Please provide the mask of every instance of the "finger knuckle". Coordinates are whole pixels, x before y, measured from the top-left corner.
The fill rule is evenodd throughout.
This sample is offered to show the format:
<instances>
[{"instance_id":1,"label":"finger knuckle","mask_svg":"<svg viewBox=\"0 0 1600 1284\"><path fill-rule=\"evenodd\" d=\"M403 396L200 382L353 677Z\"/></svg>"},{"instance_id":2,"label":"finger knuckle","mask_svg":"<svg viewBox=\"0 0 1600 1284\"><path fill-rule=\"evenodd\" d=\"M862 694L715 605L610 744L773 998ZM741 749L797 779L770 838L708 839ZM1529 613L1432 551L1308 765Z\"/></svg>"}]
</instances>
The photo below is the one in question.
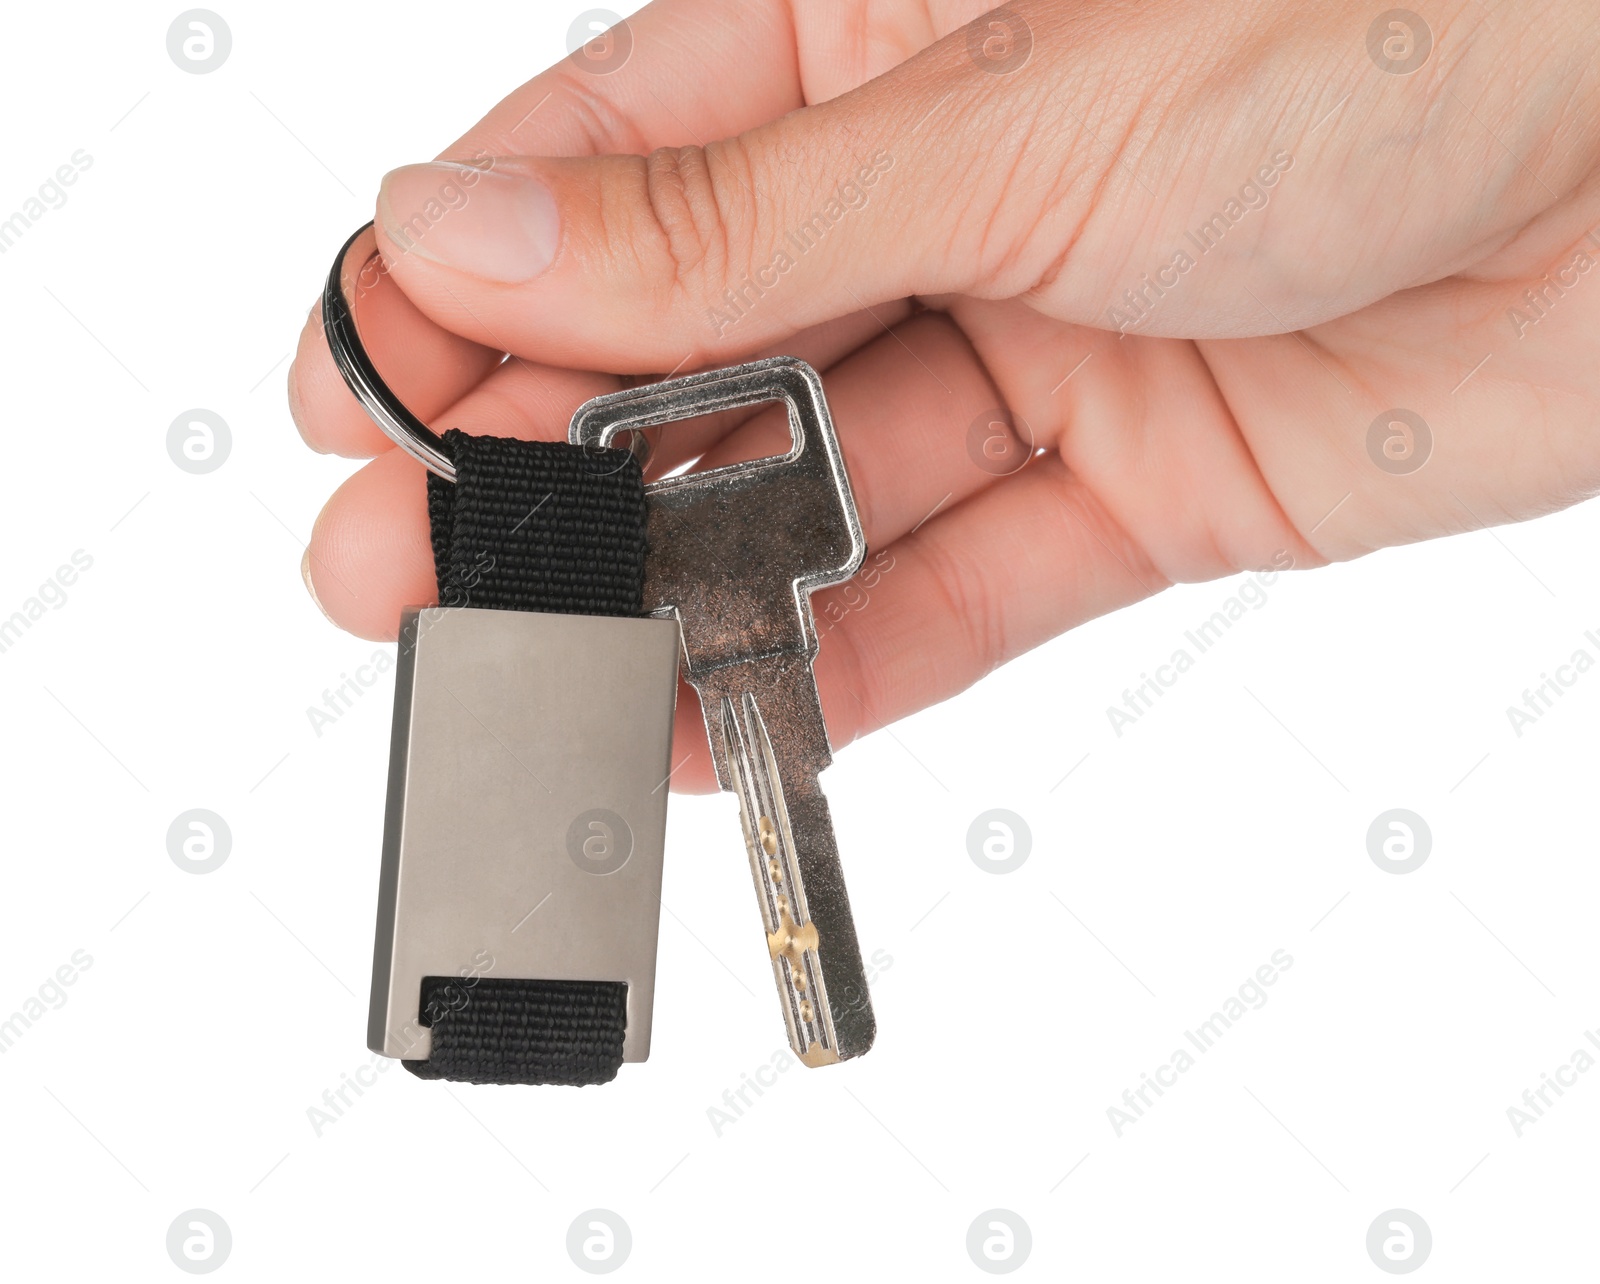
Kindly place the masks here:
<instances>
[{"instance_id":1,"label":"finger knuckle","mask_svg":"<svg viewBox=\"0 0 1600 1284\"><path fill-rule=\"evenodd\" d=\"M1006 603L997 593L993 569L974 558L966 548L955 543L929 540L923 552L929 564L931 588L944 611L946 625L952 630L973 681L997 668L1008 655Z\"/></svg>"},{"instance_id":2,"label":"finger knuckle","mask_svg":"<svg viewBox=\"0 0 1600 1284\"><path fill-rule=\"evenodd\" d=\"M563 128L576 136L579 145L572 153L579 155L602 155L610 153L637 154L648 150L643 135L630 114L618 104L614 94L604 83L605 78L563 69L554 83L555 103L546 107L542 101L533 111L543 108L552 116L559 112Z\"/></svg>"},{"instance_id":3,"label":"finger knuckle","mask_svg":"<svg viewBox=\"0 0 1600 1284\"><path fill-rule=\"evenodd\" d=\"M716 293L728 276L730 265L736 261L736 230L742 222L738 203L728 190L737 181L720 177L718 170L736 165L737 148L721 146L714 150L699 146L659 148L644 159L642 214L658 250L666 289L698 301Z\"/></svg>"}]
</instances>

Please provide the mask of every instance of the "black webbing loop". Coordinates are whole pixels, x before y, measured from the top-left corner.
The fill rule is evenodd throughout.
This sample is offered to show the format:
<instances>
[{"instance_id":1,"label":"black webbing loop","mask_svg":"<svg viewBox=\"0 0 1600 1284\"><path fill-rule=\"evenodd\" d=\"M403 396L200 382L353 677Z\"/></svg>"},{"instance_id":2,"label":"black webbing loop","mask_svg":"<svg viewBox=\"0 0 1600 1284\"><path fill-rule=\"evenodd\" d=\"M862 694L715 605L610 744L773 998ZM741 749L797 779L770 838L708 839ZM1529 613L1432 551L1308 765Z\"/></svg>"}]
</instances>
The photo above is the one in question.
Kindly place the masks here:
<instances>
[{"instance_id":1,"label":"black webbing loop","mask_svg":"<svg viewBox=\"0 0 1600 1284\"><path fill-rule=\"evenodd\" d=\"M422 985L420 1019L433 1030L430 1060L402 1062L419 1077L485 1084L590 1084L611 1081L622 1063L626 1020L627 983L604 981L559 981L490 978L424 977Z\"/></svg>"},{"instance_id":2,"label":"black webbing loop","mask_svg":"<svg viewBox=\"0 0 1600 1284\"><path fill-rule=\"evenodd\" d=\"M637 616L641 613L645 546L645 504L640 463L628 451L468 435L454 429L443 435L457 471L454 484L429 472L428 497L432 540L441 605L586 614Z\"/></svg>"},{"instance_id":3,"label":"black webbing loop","mask_svg":"<svg viewBox=\"0 0 1600 1284\"><path fill-rule=\"evenodd\" d=\"M454 484L430 472L427 479L429 516L440 602L446 606L630 616L641 615L645 551L645 503L641 467L630 451L476 436L452 430L443 436L457 471ZM430 1059L402 1063L419 1077L502 1084L590 1084L610 1081L623 1061L627 987L623 982L488 978L425 977L420 998L421 1023L432 1027Z\"/></svg>"}]
</instances>

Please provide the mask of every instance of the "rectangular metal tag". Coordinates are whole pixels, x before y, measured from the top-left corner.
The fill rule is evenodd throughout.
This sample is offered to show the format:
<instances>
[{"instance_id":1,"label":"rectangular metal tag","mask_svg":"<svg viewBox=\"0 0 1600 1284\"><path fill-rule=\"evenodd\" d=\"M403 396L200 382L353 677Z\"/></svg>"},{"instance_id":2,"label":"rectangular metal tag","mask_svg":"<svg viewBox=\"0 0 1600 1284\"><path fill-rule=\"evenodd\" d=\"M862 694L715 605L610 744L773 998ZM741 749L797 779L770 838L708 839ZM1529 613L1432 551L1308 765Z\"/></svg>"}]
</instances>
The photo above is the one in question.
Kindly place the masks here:
<instances>
[{"instance_id":1,"label":"rectangular metal tag","mask_svg":"<svg viewBox=\"0 0 1600 1284\"><path fill-rule=\"evenodd\" d=\"M429 1058L431 1031L418 1021L422 977L458 977L465 994L477 978L622 981L628 984L624 1061L643 1061L649 1053L671 744L681 634L676 621L439 607L408 611L402 621L368 1035L371 1050L408 1061Z\"/></svg>"}]
</instances>

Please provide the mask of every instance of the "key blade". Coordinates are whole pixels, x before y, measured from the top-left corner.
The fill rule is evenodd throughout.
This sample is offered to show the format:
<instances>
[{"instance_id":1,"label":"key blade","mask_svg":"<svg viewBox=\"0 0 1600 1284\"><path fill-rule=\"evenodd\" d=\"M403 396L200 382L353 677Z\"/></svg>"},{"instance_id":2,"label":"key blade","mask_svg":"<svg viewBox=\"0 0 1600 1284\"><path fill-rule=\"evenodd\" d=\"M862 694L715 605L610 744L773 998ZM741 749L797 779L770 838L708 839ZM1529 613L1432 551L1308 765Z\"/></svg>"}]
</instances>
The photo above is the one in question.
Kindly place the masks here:
<instances>
[{"instance_id":1,"label":"key blade","mask_svg":"<svg viewBox=\"0 0 1600 1284\"><path fill-rule=\"evenodd\" d=\"M712 742L717 752L719 772L739 800L742 827L791 1048L804 1065L821 1066L858 1056L870 1049L875 1033L875 1020L843 879L830 814L816 766L815 737L790 736L794 696L801 695L800 708L816 707L816 727L822 721L808 662L778 669L778 681L760 693L746 689L700 694L703 702L717 710ZM766 722L773 713L786 723L778 739L785 752L776 752ZM821 766L829 761L823 734Z\"/></svg>"},{"instance_id":2,"label":"key blade","mask_svg":"<svg viewBox=\"0 0 1600 1284\"><path fill-rule=\"evenodd\" d=\"M774 764L761 715L752 696L746 695L736 713L734 699L725 696L721 702L722 724L744 835L791 1047L804 1064L815 1067L839 1061L836 1032L828 1016L828 995L819 960L820 934L809 912L803 884L796 871L792 829L781 794L773 789Z\"/></svg>"}]
</instances>

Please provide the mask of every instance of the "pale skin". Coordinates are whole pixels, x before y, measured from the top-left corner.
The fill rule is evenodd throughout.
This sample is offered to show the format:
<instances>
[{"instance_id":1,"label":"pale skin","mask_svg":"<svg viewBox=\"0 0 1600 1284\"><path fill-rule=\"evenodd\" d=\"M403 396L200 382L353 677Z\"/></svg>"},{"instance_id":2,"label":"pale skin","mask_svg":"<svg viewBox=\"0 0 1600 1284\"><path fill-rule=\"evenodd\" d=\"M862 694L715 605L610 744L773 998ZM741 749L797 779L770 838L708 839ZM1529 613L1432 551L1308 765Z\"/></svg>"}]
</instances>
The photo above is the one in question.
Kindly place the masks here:
<instances>
[{"instance_id":1,"label":"pale skin","mask_svg":"<svg viewBox=\"0 0 1600 1284\"><path fill-rule=\"evenodd\" d=\"M566 60L515 91L443 154L484 173L406 167L386 177L376 210L388 274L360 305L364 337L399 394L430 424L498 435L559 439L579 402L643 378L789 352L821 369L870 547L881 556L869 591L824 590L814 601L825 630L816 673L835 746L964 689L997 665L1080 623L1168 587L1275 565L1308 568L1396 545L1542 515L1592 496L1600 484L1600 39L1590 0L1440 1L1426 12L1432 52L1409 75L1375 65L1367 34L1383 3L1179 0L1018 2L992 27L981 0L662 0L627 21L632 50L620 66ZM393 639L402 607L435 599L421 466L390 446L339 381L313 313L290 375L290 407L313 449L371 459L328 500L306 554L307 582L333 622L366 638ZM766 411L665 430L651 470L774 453L786 430ZM676 787L714 787L696 701L679 699ZM1009 421L1040 453L1009 474L972 448L973 426ZM776 271L773 256L865 166L878 168L810 248ZM1429 450L1387 428L1375 458L1368 434L1397 407L1430 426ZM1415 51L1417 32L1384 32L1390 56ZM1185 239L1222 213L1212 244Z\"/></svg>"}]
</instances>

